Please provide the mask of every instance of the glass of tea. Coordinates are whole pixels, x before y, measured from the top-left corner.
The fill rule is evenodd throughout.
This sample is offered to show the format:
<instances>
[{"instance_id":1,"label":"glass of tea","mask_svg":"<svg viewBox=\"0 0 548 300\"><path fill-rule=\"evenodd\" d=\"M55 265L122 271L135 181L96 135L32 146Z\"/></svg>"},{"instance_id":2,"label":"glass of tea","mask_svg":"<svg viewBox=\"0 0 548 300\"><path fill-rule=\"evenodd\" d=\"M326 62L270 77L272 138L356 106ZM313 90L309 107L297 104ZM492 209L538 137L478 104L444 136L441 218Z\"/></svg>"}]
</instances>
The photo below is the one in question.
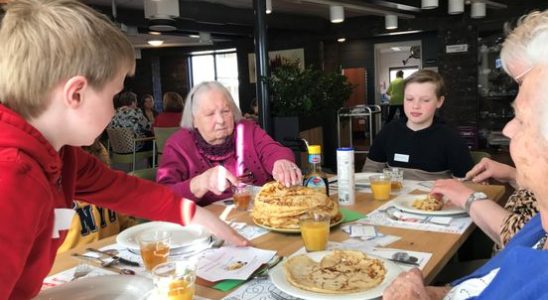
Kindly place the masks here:
<instances>
[{"instance_id":1,"label":"glass of tea","mask_svg":"<svg viewBox=\"0 0 548 300\"><path fill-rule=\"evenodd\" d=\"M315 251L321 251L326 249L329 237L330 229L330 222L331 218L329 214L321 212L310 212L300 217L299 222L301 234L305 247L308 252Z\"/></svg>"},{"instance_id":2,"label":"glass of tea","mask_svg":"<svg viewBox=\"0 0 548 300\"><path fill-rule=\"evenodd\" d=\"M379 174L381 175L374 175L369 177L370 181L371 188L374 200L385 201L390 199L391 187L391 175Z\"/></svg>"},{"instance_id":3,"label":"glass of tea","mask_svg":"<svg viewBox=\"0 0 548 300\"><path fill-rule=\"evenodd\" d=\"M396 193L400 192L403 187L403 169L393 167L391 168L386 168L383 170L383 174L388 175L391 177L391 191L392 193Z\"/></svg>"},{"instance_id":4,"label":"glass of tea","mask_svg":"<svg viewBox=\"0 0 548 300\"><path fill-rule=\"evenodd\" d=\"M152 230L150 231L146 231L142 233L137 237L140 247L140 251L143 262L145 267L147 271L150 271L156 266L167 261L170 251L170 244L171 236L169 232L161 230Z\"/></svg>"},{"instance_id":5,"label":"glass of tea","mask_svg":"<svg viewBox=\"0 0 548 300\"><path fill-rule=\"evenodd\" d=\"M233 187L232 192L233 190L233 197L235 206L238 210L242 211L246 211L250 209L252 205L252 187L251 185L243 184L243 183Z\"/></svg>"},{"instance_id":6,"label":"glass of tea","mask_svg":"<svg viewBox=\"0 0 548 300\"><path fill-rule=\"evenodd\" d=\"M156 294L156 299L183 300L192 300L195 292L196 264L194 261L172 261L157 265L152 271L152 276Z\"/></svg>"}]
</instances>

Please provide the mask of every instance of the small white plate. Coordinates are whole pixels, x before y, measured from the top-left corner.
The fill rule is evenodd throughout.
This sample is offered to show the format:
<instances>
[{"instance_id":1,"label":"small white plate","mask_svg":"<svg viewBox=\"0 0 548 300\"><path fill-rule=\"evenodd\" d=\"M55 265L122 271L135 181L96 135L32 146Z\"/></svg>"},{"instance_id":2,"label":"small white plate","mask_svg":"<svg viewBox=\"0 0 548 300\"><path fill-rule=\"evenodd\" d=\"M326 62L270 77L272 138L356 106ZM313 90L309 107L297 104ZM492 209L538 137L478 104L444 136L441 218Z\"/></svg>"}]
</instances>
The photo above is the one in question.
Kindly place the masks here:
<instances>
[{"instance_id":1,"label":"small white plate","mask_svg":"<svg viewBox=\"0 0 548 300\"><path fill-rule=\"evenodd\" d=\"M364 300L377 298L382 296L384 290L403 270L396 264L383 258L367 254L370 256L382 260L387 271L384 280L378 286L366 291L348 294L327 294L309 291L298 288L294 286L286 279L283 268L283 263L278 264L277 266L270 271L270 279L275 286L282 291L292 296L309 300L330 300L334 299L341 300ZM332 251L318 251L305 254L315 261L319 262L323 257Z\"/></svg>"},{"instance_id":2,"label":"small white plate","mask_svg":"<svg viewBox=\"0 0 548 300\"><path fill-rule=\"evenodd\" d=\"M186 247L208 242L211 236L210 232L204 227L196 225L182 226L178 224L166 222L148 222L128 228L119 234L116 239L117 243L134 251L139 251L139 244L137 240L137 236L146 231L153 230L164 230L170 232L171 236L171 242L170 247L173 249Z\"/></svg>"},{"instance_id":3,"label":"small white plate","mask_svg":"<svg viewBox=\"0 0 548 300\"><path fill-rule=\"evenodd\" d=\"M420 199L427 195L401 195L392 200L392 204L397 208L403 211L411 213L424 215L443 216L450 215L465 214L466 211L456 206L450 205L445 204L440 211L427 211L418 209L412 206L412 204L415 200Z\"/></svg>"},{"instance_id":4,"label":"small white plate","mask_svg":"<svg viewBox=\"0 0 548 300\"><path fill-rule=\"evenodd\" d=\"M105 299L128 300L140 299L147 294L153 289L153 285L152 280L145 277L130 275L103 275L105 276L89 277L80 279L55 287L45 290L34 299L51 300L81 299L92 300L101 300Z\"/></svg>"}]
</instances>

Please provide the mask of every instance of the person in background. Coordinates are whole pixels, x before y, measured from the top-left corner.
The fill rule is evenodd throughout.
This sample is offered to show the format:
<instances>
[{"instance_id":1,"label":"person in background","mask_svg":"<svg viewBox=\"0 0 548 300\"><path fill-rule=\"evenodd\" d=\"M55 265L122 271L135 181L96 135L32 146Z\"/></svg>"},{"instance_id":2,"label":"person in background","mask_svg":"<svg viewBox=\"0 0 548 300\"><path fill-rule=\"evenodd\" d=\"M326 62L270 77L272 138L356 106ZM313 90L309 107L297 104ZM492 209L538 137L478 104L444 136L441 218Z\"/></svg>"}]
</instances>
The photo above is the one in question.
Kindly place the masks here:
<instances>
[{"instance_id":1,"label":"person in background","mask_svg":"<svg viewBox=\"0 0 548 300\"><path fill-rule=\"evenodd\" d=\"M421 271L415 268L407 272L402 272L383 293L383 299L548 299L548 291L545 286L548 275L548 242L548 186L545 181L548 171L548 102L546 101L548 73L548 10L541 12L534 12L520 20L520 24L506 39L502 46L501 57L504 69L519 85L519 91L514 103L515 117L503 128L503 134L510 138L510 153L515 164L517 185L534 193L537 198L539 213L535 216L515 235L501 252L471 274L443 287L425 287ZM431 192L446 195L452 203L468 202L467 194L448 194L442 184L436 185ZM470 198L469 207L472 214L483 208L488 209L489 203L478 198Z\"/></svg>"},{"instance_id":2,"label":"person in background","mask_svg":"<svg viewBox=\"0 0 548 300\"><path fill-rule=\"evenodd\" d=\"M257 98L253 98L250 104L250 113L245 113L244 118L251 120L257 121L258 119L258 103Z\"/></svg>"},{"instance_id":3,"label":"person in background","mask_svg":"<svg viewBox=\"0 0 548 300\"><path fill-rule=\"evenodd\" d=\"M154 100L153 96L149 94L146 94L141 97L141 101L139 103L139 108L142 110L143 114L148 121L152 124L155 120L155 118L158 114L158 113L154 108Z\"/></svg>"},{"instance_id":4,"label":"person in background","mask_svg":"<svg viewBox=\"0 0 548 300\"><path fill-rule=\"evenodd\" d=\"M117 234L121 231L137 223L135 218L119 214L109 209L99 207L81 200L73 200L73 208L76 212L73 218L65 239L62 245L58 248L57 253L61 253L81 245L89 244L95 241ZM109 153L98 139L92 145L81 147L106 165L110 165Z\"/></svg>"},{"instance_id":5,"label":"person in background","mask_svg":"<svg viewBox=\"0 0 548 300\"><path fill-rule=\"evenodd\" d=\"M0 26L0 145L0 252L3 258L0 270L0 299L31 299L39 293L43 280L51 270L59 246L63 243L70 225L73 199L85 199L89 203L125 214L147 219L167 221L184 225L199 224L206 227L214 234L234 245L244 246L250 243L212 213L177 195L166 187L112 170L79 147L92 144L114 116L113 97L122 90L125 77L134 73L135 65L134 48L126 36L105 16L76 0L12 0L3 6L5 13Z\"/></svg>"},{"instance_id":6,"label":"person in background","mask_svg":"<svg viewBox=\"0 0 548 300\"><path fill-rule=\"evenodd\" d=\"M389 105L389 114L386 120L386 124L387 123L391 122L395 115L396 111L399 111L400 118L406 119L403 108L404 90L404 80L403 78L404 74L402 70L398 70L396 74L396 78L390 82L389 86L386 92L386 94L390 96Z\"/></svg>"},{"instance_id":7,"label":"person in background","mask_svg":"<svg viewBox=\"0 0 548 300\"><path fill-rule=\"evenodd\" d=\"M167 185L183 197L194 200L201 206L230 197L232 193L229 187L240 183L239 175L250 174L254 177L248 182L260 186L273 178L288 186L300 184L302 180L301 172L294 162L292 150L284 147L267 135L255 122L243 119L241 113L229 92L222 84L213 81L199 83L188 94L181 124L182 129L171 135L164 147L162 158L157 173L157 182Z\"/></svg>"},{"instance_id":8,"label":"person in background","mask_svg":"<svg viewBox=\"0 0 548 300\"><path fill-rule=\"evenodd\" d=\"M137 108L137 97L135 93L126 91L121 93L118 98L117 102L119 106L116 110L116 113L112 119L108 127L113 128L131 128L136 138L142 138L152 136L152 131L151 123L146 118L140 108ZM152 150L152 142L141 143L136 143L136 151Z\"/></svg>"},{"instance_id":9,"label":"person in background","mask_svg":"<svg viewBox=\"0 0 548 300\"><path fill-rule=\"evenodd\" d=\"M363 168L363 172L382 172L385 167L397 167L403 169L405 179L430 180L442 178L458 177L462 178L474 165L469 151L463 139L454 131L436 119L435 114L445 101L445 85L441 76L436 72L429 70L419 70L404 80L404 109L407 119L395 121L385 125L374 140Z\"/></svg>"},{"instance_id":10,"label":"person in background","mask_svg":"<svg viewBox=\"0 0 548 300\"><path fill-rule=\"evenodd\" d=\"M178 127L180 124L182 116L182 113L184 106L183 98L179 94L175 92L166 92L163 97L163 112L158 115L153 123L153 127Z\"/></svg>"}]
</instances>

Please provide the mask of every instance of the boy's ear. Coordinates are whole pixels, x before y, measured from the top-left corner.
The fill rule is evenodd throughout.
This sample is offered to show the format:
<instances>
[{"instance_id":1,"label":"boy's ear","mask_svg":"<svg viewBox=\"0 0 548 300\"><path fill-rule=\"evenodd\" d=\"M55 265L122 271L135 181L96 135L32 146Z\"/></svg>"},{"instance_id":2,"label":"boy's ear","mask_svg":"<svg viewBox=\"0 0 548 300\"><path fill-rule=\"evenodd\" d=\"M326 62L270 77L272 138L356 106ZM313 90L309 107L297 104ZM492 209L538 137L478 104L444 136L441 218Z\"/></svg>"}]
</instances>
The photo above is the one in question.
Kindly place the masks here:
<instances>
[{"instance_id":1,"label":"boy's ear","mask_svg":"<svg viewBox=\"0 0 548 300\"><path fill-rule=\"evenodd\" d=\"M72 108L75 108L79 106L83 100L86 90L89 87L87 79L83 76L74 76L67 80L64 86L64 101L66 105Z\"/></svg>"},{"instance_id":2,"label":"boy's ear","mask_svg":"<svg viewBox=\"0 0 548 300\"><path fill-rule=\"evenodd\" d=\"M437 106L438 109L441 108L444 102L445 98L444 96L441 96L438 101Z\"/></svg>"}]
</instances>

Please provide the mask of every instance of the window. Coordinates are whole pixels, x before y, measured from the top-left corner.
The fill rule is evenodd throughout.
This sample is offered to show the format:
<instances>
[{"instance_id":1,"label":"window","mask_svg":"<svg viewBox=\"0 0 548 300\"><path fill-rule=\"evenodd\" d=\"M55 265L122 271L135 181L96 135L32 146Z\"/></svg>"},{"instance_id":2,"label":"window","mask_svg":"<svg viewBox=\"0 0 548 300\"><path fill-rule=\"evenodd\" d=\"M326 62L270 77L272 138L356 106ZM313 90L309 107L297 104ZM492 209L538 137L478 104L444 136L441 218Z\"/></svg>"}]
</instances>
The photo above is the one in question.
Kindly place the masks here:
<instances>
[{"instance_id":1,"label":"window","mask_svg":"<svg viewBox=\"0 0 548 300\"><path fill-rule=\"evenodd\" d=\"M225 50L205 51L192 53L190 59L191 71L192 69L191 87L205 81L218 81L228 89L234 99L235 103L239 108L239 90L238 69L236 49L223 49Z\"/></svg>"}]
</instances>

